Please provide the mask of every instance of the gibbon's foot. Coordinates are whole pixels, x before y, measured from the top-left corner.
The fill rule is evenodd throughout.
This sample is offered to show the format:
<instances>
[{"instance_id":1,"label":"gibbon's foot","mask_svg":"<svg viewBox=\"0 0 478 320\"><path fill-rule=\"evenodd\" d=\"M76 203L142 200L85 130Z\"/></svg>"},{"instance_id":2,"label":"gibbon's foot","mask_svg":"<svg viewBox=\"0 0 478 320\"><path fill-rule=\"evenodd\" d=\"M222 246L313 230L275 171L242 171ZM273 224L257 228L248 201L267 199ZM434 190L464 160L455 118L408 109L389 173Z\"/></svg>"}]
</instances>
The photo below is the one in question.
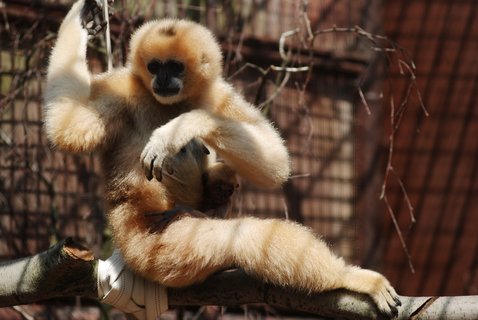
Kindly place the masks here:
<instances>
[{"instance_id":1,"label":"gibbon's foot","mask_svg":"<svg viewBox=\"0 0 478 320\"><path fill-rule=\"evenodd\" d=\"M95 36L104 29L107 23L104 19L103 12L103 0L85 0L80 16L82 25L88 32L89 36ZM112 7L109 5L113 3L113 0L108 0L108 4L109 14L111 17L111 11Z\"/></svg>"},{"instance_id":2,"label":"gibbon's foot","mask_svg":"<svg viewBox=\"0 0 478 320\"><path fill-rule=\"evenodd\" d=\"M362 269L358 267L350 266L348 271L343 279L344 287L349 290L368 294L375 302L380 313L381 313L389 318L395 318L398 314L398 308L401 304L399 297L395 290L384 276L372 270Z\"/></svg>"}]
</instances>

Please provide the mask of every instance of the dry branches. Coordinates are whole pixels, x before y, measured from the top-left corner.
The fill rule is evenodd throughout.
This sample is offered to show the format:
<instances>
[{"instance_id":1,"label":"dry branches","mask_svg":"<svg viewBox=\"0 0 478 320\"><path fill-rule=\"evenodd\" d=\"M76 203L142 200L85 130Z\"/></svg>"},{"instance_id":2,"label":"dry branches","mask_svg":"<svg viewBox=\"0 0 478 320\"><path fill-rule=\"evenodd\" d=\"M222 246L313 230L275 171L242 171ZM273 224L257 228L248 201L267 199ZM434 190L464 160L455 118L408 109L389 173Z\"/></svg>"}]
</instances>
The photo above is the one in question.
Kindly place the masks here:
<instances>
[{"instance_id":1,"label":"dry branches","mask_svg":"<svg viewBox=\"0 0 478 320\"><path fill-rule=\"evenodd\" d=\"M409 83L404 97L402 97L398 110L395 109L394 95L392 90L389 103L390 123L389 146L385 172L381 190L380 199L382 199L390 215L403 249L408 259L410 269L414 274L414 269L408 249L396 219L396 215L389 202L387 194L387 187L391 173L399 185L409 210L411 223L415 224L414 210L403 182L393 167L393 159L395 136L397 133L403 116L407 106L409 105L411 93L413 88L418 98L419 104L424 114L428 117L429 113L423 103L420 92L417 85L415 72L416 68L412 59L405 48L384 36L369 33L358 26L351 28L340 28L336 27L315 31L313 36L317 36L329 33L350 33L370 43L369 49L386 58L389 69L394 60L400 70L400 74L404 76L408 73L409 79ZM358 86L358 92L360 99L369 115L371 114L371 110L363 92L362 85L364 80L367 75L363 75L360 80Z\"/></svg>"},{"instance_id":2,"label":"dry branches","mask_svg":"<svg viewBox=\"0 0 478 320\"><path fill-rule=\"evenodd\" d=\"M265 69L251 63L247 63L240 67L231 77L231 79L247 68L252 68L259 71L261 80L255 103L266 112L290 80L290 74L294 72L306 72L306 77L302 83L295 83L300 97L304 96L318 59L313 56L317 50L316 40L327 34L350 34L365 47L369 61L365 71L359 77L357 83L357 94L360 101L369 115L373 112L363 89L366 79L371 78L374 66L371 62L375 59L380 59L387 72L393 67L398 69L400 75L407 78L408 84L406 91L397 104L395 102L395 91L390 87L390 99L383 99L383 93L380 94L383 105L387 106L390 114L390 130L388 134L388 150L384 174L379 197L383 202L390 216L403 249L409 261L410 271L414 271L409 252L388 197L388 190L392 177L398 185L403 195L403 200L406 204L410 215L410 221L412 225L415 223L414 210L405 186L393 165L393 158L395 146L395 137L398 133L402 119L408 106L412 104L411 99L414 94L422 111L428 117L428 112L423 102L417 84L415 63L406 49L385 36L371 33L358 26L352 27L336 27L314 30L308 17L308 1L304 0L298 6L298 16L297 27L282 33L278 41L278 52L281 62L277 65L272 65ZM276 72L273 91L269 93L262 101L258 101L265 83L272 72ZM300 98L300 105L306 110L305 102Z\"/></svg>"},{"instance_id":3,"label":"dry branches","mask_svg":"<svg viewBox=\"0 0 478 320\"><path fill-rule=\"evenodd\" d=\"M413 92L416 96L420 107L425 116L429 115L418 88L415 72L416 66L406 49L385 36L370 33L358 26L347 28L335 27L312 31L311 23L307 16L308 1L303 1L301 8L301 27L293 29L282 34L279 41L279 52L285 66L291 59L291 49L285 50L286 39L299 35L303 47L311 53L314 48L314 43L317 38L326 34L351 34L365 43L370 51L386 62L385 66L389 71L392 66L398 67L400 75L408 78L408 85L405 93L401 98L397 109L395 105L393 88L390 88L390 99L388 103L390 116L390 130L388 138L389 146L383 181L379 198L383 201L389 213L405 254L408 258L410 270L414 273L414 269L408 249L397 221L396 215L389 202L387 191L390 176L392 176L398 184L402 193L410 215L411 224L415 224L414 210L403 182L395 170L393 164L393 158L395 143L395 135L397 134L407 106L411 104L410 99ZM369 71L368 67L366 72L360 77L357 86L357 93L366 111L370 115L372 111L362 88ZM309 66L304 68L300 67L298 69L311 72L313 66L311 61ZM279 91L285 83L280 83L278 89ZM268 102L274 99L275 95L271 95ZM308 81L303 86L304 91Z\"/></svg>"}]
</instances>

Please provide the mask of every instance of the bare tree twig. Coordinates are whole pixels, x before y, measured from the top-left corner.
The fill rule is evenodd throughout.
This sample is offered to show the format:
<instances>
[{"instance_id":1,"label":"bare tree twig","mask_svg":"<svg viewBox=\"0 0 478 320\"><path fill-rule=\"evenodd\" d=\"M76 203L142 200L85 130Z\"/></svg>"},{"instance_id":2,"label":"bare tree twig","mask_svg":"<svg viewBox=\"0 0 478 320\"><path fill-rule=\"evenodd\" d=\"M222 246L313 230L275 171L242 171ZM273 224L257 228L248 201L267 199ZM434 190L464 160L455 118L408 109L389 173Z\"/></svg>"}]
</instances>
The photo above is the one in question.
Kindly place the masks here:
<instances>
[{"instance_id":1,"label":"bare tree twig","mask_svg":"<svg viewBox=\"0 0 478 320\"><path fill-rule=\"evenodd\" d=\"M394 168L392 167L390 167L391 171L394 175L401 189L404 196L404 199L408 207L410 215L410 219L412 224L416 223L416 219L414 215L414 209L409 198L402 180L401 179L397 174Z\"/></svg>"},{"instance_id":2,"label":"bare tree twig","mask_svg":"<svg viewBox=\"0 0 478 320\"><path fill-rule=\"evenodd\" d=\"M404 200L409 208L411 222L413 225L416 221L414 214L414 210L403 182L398 175L392 166L395 138L401 123L406 108L409 103L413 87L414 88L418 99L419 105L425 115L428 116L429 114L424 104L418 87L415 73L416 67L407 50L395 42L389 39L385 36L372 34L357 26L350 28L340 28L335 26L327 29L318 30L313 33L314 37L325 34L332 33L352 33L371 42L371 50L375 52L382 53L391 65L391 54L395 55L400 74L404 76L408 74L410 82L397 110L395 110L394 98L393 93L390 98L390 123L389 146L385 172L380 197L384 202L391 217L396 231L408 260L411 272L414 272L413 264L406 244L401 233L395 214L389 202L386 194L389 181L389 173L393 174L404 196ZM360 84L358 86L358 93L361 101L365 107L367 113L370 115L371 111Z\"/></svg>"},{"instance_id":3,"label":"bare tree twig","mask_svg":"<svg viewBox=\"0 0 478 320\"><path fill-rule=\"evenodd\" d=\"M391 95L390 100L390 125L392 129L390 134L389 135L389 146L388 157L386 165L386 168L382 185L382 190L380 195L380 199L384 199L386 191L386 185L387 187L389 173L391 169L392 165L392 161L394 146L394 139L395 135L393 131L394 125L394 99L393 95Z\"/></svg>"},{"instance_id":4,"label":"bare tree twig","mask_svg":"<svg viewBox=\"0 0 478 320\"><path fill-rule=\"evenodd\" d=\"M290 77L290 72L287 71L282 81L275 91L271 94L269 98L257 106L258 109L261 110L276 98L285 86L287 83Z\"/></svg>"},{"instance_id":5,"label":"bare tree twig","mask_svg":"<svg viewBox=\"0 0 478 320\"><path fill-rule=\"evenodd\" d=\"M271 65L270 68L274 71L284 71L290 73L298 72L302 72L309 71L310 66L294 67L282 67Z\"/></svg>"},{"instance_id":6,"label":"bare tree twig","mask_svg":"<svg viewBox=\"0 0 478 320\"><path fill-rule=\"evenodd\" d=\"M407 63L401 59L399 59L399 66L404 66L408 71L410 75L410 79L411 83L415 86L417 95L419 100L420 107L422 108L424 114L425 114L428 118L429 114L423 102L420 91L419 92L418 86L416 82L416 76L413 70L417 69L416 68L414 64L413 60L410 59L409 61L411 64L411 66ZM403 70L402 73L403 75Z\"/></svg>"},{"instance_id":7,"label":"bare tree twig","mask_svg":"<svg viewBox=\"0 0 478 320\"><path fill-rule=\"evenodd\" d=\"M361 87L358 87L358 92L362 102L364 104L366 111L368 115L371 115L371 110L367 101L368 100L366 100Z\"/></svg>"},{"instance_id":8,"label":"bare tree twig","mask_svg":"<svg viewBox=\"0 0 478 320\"><path fill-rule=\"evenodd\" d=\"M290 30L282 33L279 39L279 53L281 57L284 62L288 62L290 58L290 51L286 53L285 50L285 42L286 38L290 37L299 33L300 29L299 28L295 28L297 29Z\"/></svg>"},{"instance_id":9,"label":"bare tree twig","mask_svg":"<svg viewBox=\"0 0 478 320\"><path fill-rule=\"evenodd\" d=\"M400 241L403 250L407 257L410 270L413 274L415 271L412 261L412 259L407 246L404 239L399 226L394 212L389 203L388 198L385 194L383 200L390 215L396 231Z\"/></svg>"}]
</instances>

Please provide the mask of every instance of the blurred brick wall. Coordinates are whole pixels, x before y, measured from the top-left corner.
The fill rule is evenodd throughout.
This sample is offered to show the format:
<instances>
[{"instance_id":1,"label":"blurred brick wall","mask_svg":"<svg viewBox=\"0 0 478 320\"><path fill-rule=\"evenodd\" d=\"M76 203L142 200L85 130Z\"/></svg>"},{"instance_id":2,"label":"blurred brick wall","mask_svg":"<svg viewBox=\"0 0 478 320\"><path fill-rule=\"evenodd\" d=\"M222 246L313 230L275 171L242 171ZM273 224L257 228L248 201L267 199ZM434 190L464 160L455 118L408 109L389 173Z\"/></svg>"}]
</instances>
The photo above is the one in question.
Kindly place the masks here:
<instances>
[{"instance_id":1,"label":"blurred brick wall","mask_svg":"<svg viewBox=\"0 0 478 320\"><path fill-rule=\"evenodd\" d=\"M416 273L412 274L390 221L386 220L380 239L385 254L383 264L385 272L403 295L458 295L478 293L478 183L477 175L478 157L478 104L477 99L478 57L476 53L478 48L478 25L476 0L451 1L422 1L390 1L385 3L384 24L387 35L408 49L415 60L418 85L430 116L426 117L420 108L414 108L405 114L400 132L396 141L395 168L403 180L415 209L417 224L411 225L408 209L404 202L399 186L394 186L392 204L409 248ZM399 71L395 68L391 75L395 89L404 93L407 85L399 75ZM415 94L411 98L415 106L418 102Z\"/></svg>"}]
</instances>

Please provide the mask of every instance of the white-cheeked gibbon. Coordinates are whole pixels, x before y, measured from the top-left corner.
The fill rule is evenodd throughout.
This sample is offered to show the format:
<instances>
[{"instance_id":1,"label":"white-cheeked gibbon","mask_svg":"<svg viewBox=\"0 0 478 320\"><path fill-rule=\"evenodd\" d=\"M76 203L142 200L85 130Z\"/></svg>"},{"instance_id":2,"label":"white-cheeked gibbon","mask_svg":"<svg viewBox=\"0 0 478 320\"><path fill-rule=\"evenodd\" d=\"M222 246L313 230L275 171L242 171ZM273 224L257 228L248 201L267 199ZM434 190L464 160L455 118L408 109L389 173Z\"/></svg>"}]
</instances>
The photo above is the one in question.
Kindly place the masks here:
<instances>
[{"instance_id":1,"label":"white-cheeked gibbon","mask_svg":"<svg viewBox=\"0 0 478 320\"><path fill-rule=\"evenodd\" d=\"M88 32L87 24L95 7L94 0L80 0L74 4L62 23L49 62L44 111L45 130L52 144L62 150L73 152L99 152L104 173L107 217L116 244L130 268L149 279L172 287L185 286L199 282L217 271L237 266L267 282L312 292L342 288L367 294L374 300L380 312L388 316L396 314L399 300L395 290L381 274L346 264L307 228L291 221L250 217L220 219L185 210L169 211L179 205L204 211L229 201L230 189L218 197L209 185L218 182L222 186L234 185L234 171L255 186L269 188L278 187L289 178L290 160L282 139L271 123L228 84L222 77L222 56L219 45L210 31L198 24L190 21L170 19L147 22L132 35L127 65L102 74L90 74L86 59ZM201 160L202 140L224 160L224 164ZM174 213L168 219L166 211Z\"/></svg>"}]
</instances>

